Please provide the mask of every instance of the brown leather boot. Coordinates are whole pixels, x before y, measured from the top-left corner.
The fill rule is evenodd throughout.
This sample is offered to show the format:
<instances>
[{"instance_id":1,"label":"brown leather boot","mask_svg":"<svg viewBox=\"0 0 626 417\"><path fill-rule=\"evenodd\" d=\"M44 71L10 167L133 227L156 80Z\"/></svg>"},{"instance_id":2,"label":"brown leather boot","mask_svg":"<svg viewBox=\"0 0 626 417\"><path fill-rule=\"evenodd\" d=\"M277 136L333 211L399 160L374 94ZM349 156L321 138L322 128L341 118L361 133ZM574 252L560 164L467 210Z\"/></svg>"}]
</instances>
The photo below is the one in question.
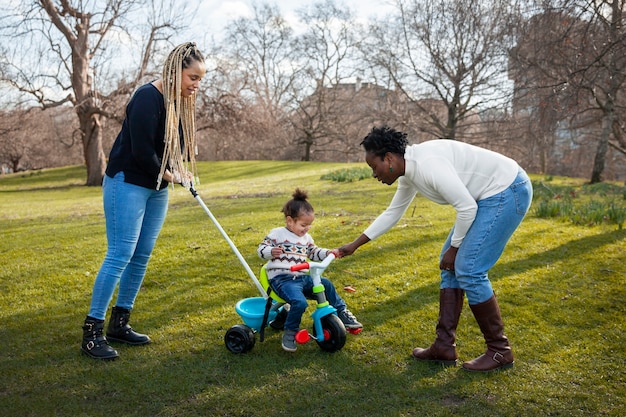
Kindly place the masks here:
<instances>
[{"instance_id":1,"label":"brown leather boot","mask_svg":"<svg viewBox=\"0 0 626 417\"><path fill-rule=\"evenodd\" d=\"M476 359L463 363L463 369L471 371L482 371L482 372L513 367L514 360L508 339L503 333L504 325L502 321L499 307L495 295L486 301L475 305L469 305L483 334L487 345L487 349L485 353Z\"/></svg>"},{"instance_id":2,"label":"brown leather boot","mask_svg":"<svg viewBox=\"0 0 626 417\"><path fill-rule=\"evenodd\" d=\"M457 326L463 305L464 293L463 289L447 288L440 290L440 307L438 323L436 327L436 332L437 336L434 342L430 347L425 349L417 347L412 352L413 357L419 360L432 361L447 366L453 366L457 364L457 357L455 339Z\"/></svg>"}]
</instances>

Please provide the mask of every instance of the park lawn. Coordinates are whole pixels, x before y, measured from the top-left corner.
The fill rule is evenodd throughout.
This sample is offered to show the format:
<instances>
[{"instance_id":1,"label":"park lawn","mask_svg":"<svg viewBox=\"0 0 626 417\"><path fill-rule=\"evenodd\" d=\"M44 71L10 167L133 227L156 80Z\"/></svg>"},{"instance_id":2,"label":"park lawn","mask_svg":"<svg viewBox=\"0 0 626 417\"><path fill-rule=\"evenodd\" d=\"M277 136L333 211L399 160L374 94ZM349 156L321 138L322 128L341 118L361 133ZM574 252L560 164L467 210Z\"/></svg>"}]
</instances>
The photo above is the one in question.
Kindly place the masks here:
<instances>
[{"instance_id":1,"label":"park lawn","mask_svg":"<svg viewBox=\"0 0 626 417\"><path fill-rule=\"evenodd\" d=\"M413 347L432 343L438 311L438 253L453 221L453 210L418 197L395 228L347 258L334 261L326 272L366 330L358 335L349 335L345 347L337 353L325 353L314 343L302 345L292 355L280 349L280 332L267 328L265 340L243 356L228 352L223 341L226 330L242 321L233 308L238 299L260 295L245 270L202 208L184 188L170 189L169 212L134 310L131 325L152 337L154 343L140 347L115 346L122 356L114 362L97 362L80 354L81 326L88 309L92 284L104 255L106 245L100 188L83 186L86 171L82 166L0 176L0 353L0 415L7 416L373 416L626 416L626 230L608 222L588 225L539 216L532 209L491 274L516 360L514 369L479 375L416 361L409 356ZM196 189L256 273L262 265L255 248L267 231L284 223L280 209L297 186L306 189L318 215L311 233L321 247L335 248L356 238L388 203L395 189L370 179L343 183L319 178L338 169L363 168L363 164L249 161L199 163L202 180ZM483 339L466 303L459 326L457 343L460 360L470 360L484 351ZM583 179L550 179L576 187L583 187ZM624 208L624 192L605 196ZM354 293L341 290L348 284L358 290ZM310 317L305 313L303 326L311 326Z\"/></svg>"}]
</instances>

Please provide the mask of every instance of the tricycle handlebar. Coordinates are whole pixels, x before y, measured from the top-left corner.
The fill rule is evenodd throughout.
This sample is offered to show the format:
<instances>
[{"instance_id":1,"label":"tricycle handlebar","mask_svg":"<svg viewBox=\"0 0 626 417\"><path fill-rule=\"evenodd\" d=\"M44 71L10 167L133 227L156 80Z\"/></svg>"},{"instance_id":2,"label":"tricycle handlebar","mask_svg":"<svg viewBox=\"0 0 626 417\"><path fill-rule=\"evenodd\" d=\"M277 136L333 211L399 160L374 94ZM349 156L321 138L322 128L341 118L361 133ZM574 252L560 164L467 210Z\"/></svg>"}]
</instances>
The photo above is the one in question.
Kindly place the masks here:
<instances>
[{"instance_id":1,"label":"tricycle handlebar","mask_svg":"<svg viewBox=\"0 0 626 417\"><path fill-rule=\"evenodd\" d=\"M297 271L314 268L324 269L336 258L335 254L331 252L322 262L306 262L299 264L291 266L290 269L292 271Z\"/></svg>"},{"instance_id":2,"label":"tricycle handlebar","mask_svg":"<svg viewBox=\"0 0 626 417\"><path fill-rule=\"evenodd\" d=\"M298 271L302 270L309 269L309 263L307 262L305 262L300 264L294 265L293 264L290 268L291 271Z\"/></svg>"}]
</instances>

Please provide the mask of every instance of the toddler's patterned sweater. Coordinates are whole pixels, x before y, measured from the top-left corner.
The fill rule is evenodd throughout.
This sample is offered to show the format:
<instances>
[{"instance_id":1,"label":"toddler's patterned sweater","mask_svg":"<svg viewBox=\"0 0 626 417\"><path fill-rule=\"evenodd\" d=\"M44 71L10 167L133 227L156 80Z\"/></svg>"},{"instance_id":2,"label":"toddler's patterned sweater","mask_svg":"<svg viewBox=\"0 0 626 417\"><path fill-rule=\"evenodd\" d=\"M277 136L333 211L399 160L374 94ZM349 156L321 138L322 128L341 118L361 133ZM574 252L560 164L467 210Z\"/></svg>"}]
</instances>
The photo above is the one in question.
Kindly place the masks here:
<instances>
[{"instance_id":1,"label":"toddler's patterned sweater","mask_svg":"<svg viewBox=\"0 0 626 417\"><path fill-rule=\"evenodd\" d=\"M309 272L291 272L290 266L307 262L307 260L316 261L321 261L327 257L331 250L317 247L312 238L308 233L303 236L299 236L290 231L285 227L280 227L271 230L259 245L257 251L260 258L269 260L266 268L269 280L279 274L291 273L292 274L305 274ZM273 247L278 247L282 248L283 252L278 258L272 258L271 251Z\"/></svg>"}]
</instances>

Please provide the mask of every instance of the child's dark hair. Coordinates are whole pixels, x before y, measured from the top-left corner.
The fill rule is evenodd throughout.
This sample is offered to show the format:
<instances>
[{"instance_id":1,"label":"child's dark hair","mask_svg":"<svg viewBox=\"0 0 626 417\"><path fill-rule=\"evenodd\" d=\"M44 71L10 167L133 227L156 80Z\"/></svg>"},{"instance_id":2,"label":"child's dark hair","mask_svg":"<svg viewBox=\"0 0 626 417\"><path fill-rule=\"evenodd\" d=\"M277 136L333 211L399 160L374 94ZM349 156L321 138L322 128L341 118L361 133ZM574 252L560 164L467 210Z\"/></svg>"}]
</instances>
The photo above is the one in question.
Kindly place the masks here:
<instances>
[{"instance_id":1,"label":"child's dark hair","mask_svg":"<svg viewBox=\"0 0 626 417\"><path fill-rule=\"evenodd\" d=\"M308 196L306 192L298 188L297 188L292 195L293 198L287 202L286 202L281 211L287 216L291 217L295 219L303 212L310 213L315 212L312 206L307 200Z\"/></svg>"},{"instance_id":2,"label":"child's dark hair","mask_svg":"<svg viewBox=\"0 0 626 417\"><path fill-rule=\"evenodd\" d=\"M402 156L404 155L406 146L408 145L407 134L386 126L374 127L366 137L360 143L364 148L366 152L370 152L379 157L382 158L388 153L394 153Z\"/></svg>"}]
</instances>

